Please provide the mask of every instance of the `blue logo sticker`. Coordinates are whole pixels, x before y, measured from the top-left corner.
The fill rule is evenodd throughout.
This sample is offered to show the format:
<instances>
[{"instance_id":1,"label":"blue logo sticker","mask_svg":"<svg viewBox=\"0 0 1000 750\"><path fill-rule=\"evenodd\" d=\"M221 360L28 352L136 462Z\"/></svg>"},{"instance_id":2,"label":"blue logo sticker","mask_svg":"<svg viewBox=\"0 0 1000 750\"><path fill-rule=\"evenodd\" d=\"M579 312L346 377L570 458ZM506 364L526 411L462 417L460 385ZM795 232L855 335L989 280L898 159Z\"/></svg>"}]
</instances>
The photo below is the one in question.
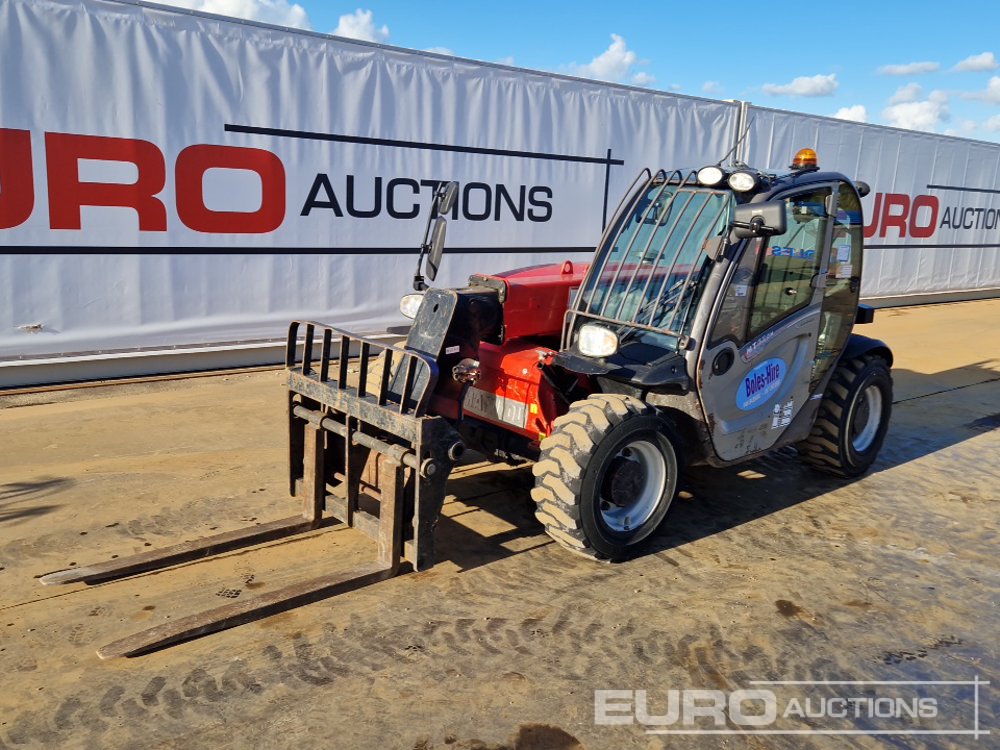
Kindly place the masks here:
<instances>
[{"instance_id":1,"label":"blue logo sticker","mask_svg":"<svg viewBox=\"0 0 1000 750\"><path fill-rule=\"evenodd\" d=\"M751 370L744 378L739 387L736 400L738 408L745 411L753 410L759 406L778 390L785 376L787 369L784 361L778 358L773 358L765 361Z\"/></svg>"}]
</instances>

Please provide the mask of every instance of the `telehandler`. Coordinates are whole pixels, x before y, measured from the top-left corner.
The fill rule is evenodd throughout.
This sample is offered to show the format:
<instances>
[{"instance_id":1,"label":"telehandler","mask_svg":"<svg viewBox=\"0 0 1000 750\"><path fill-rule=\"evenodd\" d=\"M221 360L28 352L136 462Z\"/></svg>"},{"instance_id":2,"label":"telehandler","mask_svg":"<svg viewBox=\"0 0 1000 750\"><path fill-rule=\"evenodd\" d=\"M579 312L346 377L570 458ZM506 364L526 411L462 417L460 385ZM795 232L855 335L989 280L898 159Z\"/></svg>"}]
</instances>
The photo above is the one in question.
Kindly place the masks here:
<instances>
[{"instance_id":1,"label":"telehandler","mask_svg":"<svg viewBox=\"0 0 1000 750\"><path fill-rule=\"evenodd\" d=\"M373 537L378 549L375 563L301 583L152 628L99 649L101 657L134 655L393 576L403 564L419 572L434 564L434 530L445 496L448 476L467 446L493 459L534 462L536 516L551 538L570 551L598 559L620 561L637 553L666 518L684 464L732 465L791 444L814 469L851 479L871 467L886 435L892 402L891 353L885 343L853 333L853 325L872 321L873 311L859 302L863 255L862 198L870 188L837 172L820 171L814 150L802 149L785 175L734 164L687 171L643 170L627 191L588 265L572 262L472 276L464 289L429 289L422 272L424 258L432 282L442 259L446 222L458 185L444 182L435 194L414 277L415 294L404 296L400 310L413 320L404 344L391 345L314 322L293 322L288 333L286 357L291 493L304 501L302 515L125 558L48 574L41 583L93 582L131 575L317 527L332 517Z\"/></svg>"}]
</instances>

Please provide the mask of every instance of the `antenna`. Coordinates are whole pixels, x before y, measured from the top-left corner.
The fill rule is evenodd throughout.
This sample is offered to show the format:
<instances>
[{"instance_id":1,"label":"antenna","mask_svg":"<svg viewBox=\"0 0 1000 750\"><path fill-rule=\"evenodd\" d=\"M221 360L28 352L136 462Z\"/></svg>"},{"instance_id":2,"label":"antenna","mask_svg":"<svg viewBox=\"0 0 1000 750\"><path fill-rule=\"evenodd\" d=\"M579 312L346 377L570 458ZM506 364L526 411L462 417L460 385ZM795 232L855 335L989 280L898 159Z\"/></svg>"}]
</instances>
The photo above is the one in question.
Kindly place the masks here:
<instances>
[{"instance_id":1,"label":"antenna","mask_svg":"<svg viewBox=\"0 0 1000 750\"><path fill-rule=\"evenodd\" d=\"M737 140L732 149L728 152L717 162L717 166L722 166L723 162L731 156L734 155L737 150L746 138L755 119L750 118L745 127L741 136Z\"/></svg>"}]
</instances>

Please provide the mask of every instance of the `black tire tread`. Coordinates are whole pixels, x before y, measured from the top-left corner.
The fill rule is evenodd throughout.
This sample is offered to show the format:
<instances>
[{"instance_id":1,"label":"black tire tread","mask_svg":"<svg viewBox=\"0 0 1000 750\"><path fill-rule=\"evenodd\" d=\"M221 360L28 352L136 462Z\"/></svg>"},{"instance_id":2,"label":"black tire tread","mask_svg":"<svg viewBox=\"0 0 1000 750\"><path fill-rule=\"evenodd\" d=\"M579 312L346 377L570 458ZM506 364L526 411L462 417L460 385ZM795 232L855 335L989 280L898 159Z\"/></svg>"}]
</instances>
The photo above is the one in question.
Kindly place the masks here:
<instances>
[{"instance_id":1,"label":"black tire tread","mask_svg":"<svg viewBox=\"0 0 1000 750\"><path fill-rule=\"evenodd\" d=\"M838 363L824 394L817 416L809 436L797 446L804 462L817 471L844 478L851 478L857 474L845 469L845 460L840 447L840 426L854 379L872 362L881 362L888 369L888 365L883 358L877 355L863 355L863 356L842 361Z\"/></svg>"},{"instance_id":2,"label":"black tire tread","mask_svg":"<svg viewBox=\"0 0 1000 750\"><path fill-rule=\"evenodd\" d=\"M595 559L603 557L592 547L584 532L577 502L587 461L607 431L631 416L655 414L655 410L640 399L628 395L610 394L596 394L573 404L568 413L554 420L552 434L541 441L539 459L532 468L536 483L530 494L536 503L536 517L555 541L570 551Z\"/></svg>"}]
</instances>

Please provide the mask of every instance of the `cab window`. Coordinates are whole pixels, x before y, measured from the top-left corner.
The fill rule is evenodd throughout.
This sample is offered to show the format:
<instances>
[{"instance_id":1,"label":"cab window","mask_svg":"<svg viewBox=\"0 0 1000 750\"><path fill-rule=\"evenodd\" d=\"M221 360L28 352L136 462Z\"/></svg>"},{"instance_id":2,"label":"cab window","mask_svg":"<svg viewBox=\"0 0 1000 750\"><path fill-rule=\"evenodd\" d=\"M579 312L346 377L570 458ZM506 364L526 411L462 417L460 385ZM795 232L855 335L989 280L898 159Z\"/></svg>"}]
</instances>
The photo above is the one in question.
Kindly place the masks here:
<instances>
[{"instance_id":1,"label":"cab window","mask_svg":"<svg viewBox=\"0 0 1000 750\"><path fill-rule=\"evenodd\" d=\"M756 276L750 313L748 340L754 338L768 328L809 305L812 299L813 279L822 267L822 252L829 222L827 208L830 204L831 188L824 188L789 197L786 202L787 231L783 234L770 237L765 240Z\"/></svg>"},{"instance_id":2,"label":"cab window","mask_svg":"<svg viewBox=\"0 0 1000 750\"><path fill-rule=\"evenodd\" d=\"M745 343L748 319L750 308L749 303L753 295L754 282L762 253L766 247L765 238L756 238L748 242L727 286L720 307L710 344L712 348L724 340L729 340L739 347Z\"/></svg>"},{"instance_id":3,"label":"cab window","mask_svg":"<svg viewBox=\"0 0 1000 750\"><path fill-rule=\"evenodd\" d=\"M855 190L850 185L842 184L838 187L837 208L833 221L833 229L815 363L811 380L814 387L818 384L845 346L856 314L860 293L863 221L860 200Z\"/></svg>"}]
</instances>

